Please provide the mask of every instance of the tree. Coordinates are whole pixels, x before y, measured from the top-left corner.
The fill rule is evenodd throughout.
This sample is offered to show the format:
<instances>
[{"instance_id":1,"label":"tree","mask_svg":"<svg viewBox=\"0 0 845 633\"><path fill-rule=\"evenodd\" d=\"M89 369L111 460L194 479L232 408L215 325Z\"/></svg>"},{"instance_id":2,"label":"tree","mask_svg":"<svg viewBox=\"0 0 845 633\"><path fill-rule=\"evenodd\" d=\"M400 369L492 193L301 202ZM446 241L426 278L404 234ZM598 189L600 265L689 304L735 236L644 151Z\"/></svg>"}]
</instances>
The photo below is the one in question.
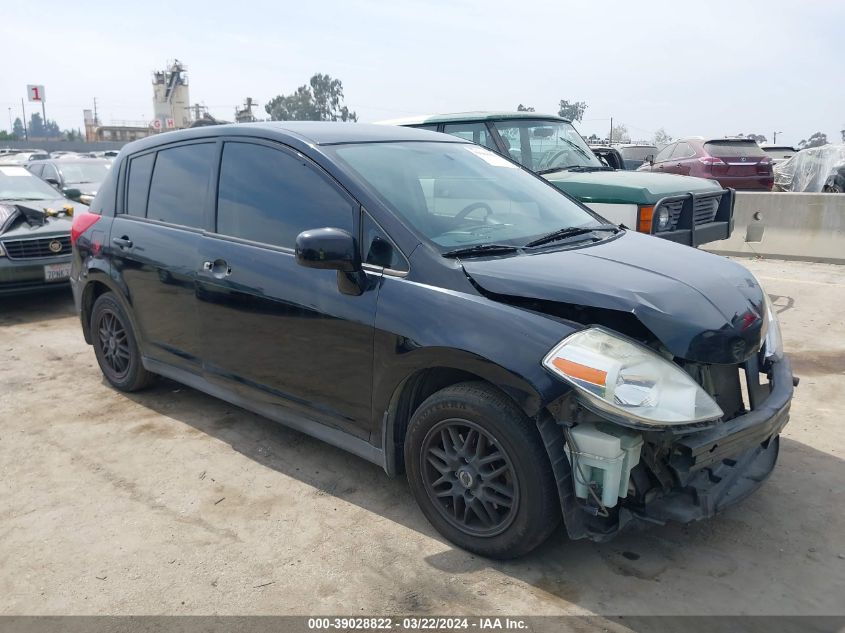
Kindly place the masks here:
<instances>
[{"instance_id":1,"label":"tree","mask_svg":"<svg viewBox=\"0 0 845 633\"><path fill-rule=\"evenodd\" d=\"M20 139L25 139L26 135L25 129L22 121L20 118L16 118L13 124L13 129L12 133L15 138Z\"/></svg>"},{"instance_id":2,"label":"tree","mask_svg":"<svg viewBox=\"0 0 845 633\"><path fill-rule=\"evenodd\" d=\"M584 114L588 106L585 102L570 102L567 100L560 100L558 115L571 121L581 121Z\"/></svg>"},{"instance_id":3,"label":"tree","mask_svg":"<svg viewBox=\"0 0 845 633\"><path fill-rule=\"evenodd\" d=\"M42 137L40 138L49 137L56 138L62 135L61 131L58 125L55 121L48 120L44 121L39 113L33 113L30 120L28 133L31 138Z\"/></svg>"},{"instance_id":4,"label":"tree","mask_svg":"<svg viewBox=\"0 0 845 633\"><path fill-rule=\"evenodd\" d=\"M332 79L329 75L317 73L311 77L309 84L301 86L293 93L289 95L279 95L269 101L264 107L272 120L356 121L357 114L342 103L344 98L342 82L337 79Z\"/></svg>"},{"instance_id":5,"label":"tree","mask_svg":"<svg viewBox=\"0 0 845 633\"><path fill-rule=\"evenodd\" d=\"M672 136L666 132L664 128L660 128L655 132L653 137L653 141L656 146L661 147L666 145L673 140Z\"/></svg>"},{"instance_id":6,"label":"tree","mask_svg":"<svg viewBox=\"0 0 845 633\"><path fill-rule=\"evenodd\" d=\"M518 113L519 112L535 112L535 108L530 106L524 106L524 105L520 103L517 108Z\"/></svg>"},{"instance_id":7,"label":"tree","mask_svg":"<svg viewBox=\"0 0 845 633\"><path fill-rule=\"evenodd\" d=\"M744 135L740 134L739 136L743 136L749 140L753 140L759 144L767 142L767 138L765 135L755 134L750 134Z\"/></svg>"},{"instance_id":8,"label":"tree","mask_svg":"<svg viewBox=\"0 0 845 633\"><path fill-rule=\"evenodd\" d=\"M68 141L81 141L85 139L80 129L68 129L63 132L64 137Z\"/></svg>"},{"instance_id":9,"label":"tree","mask_svg":"<svg viewBox=\"0 0 845 633\"><path fill-rule=\"evenodd\" d=\"M805 149L822 146L828 144L828 140L826 134L820 132L816 132L807 139L800 142L798 146L799 149Z\"/></svg>"},{"instance_id":10,"label":"tree","mask_svg":"<svg viewBox=\"0 0 845 633\"><path fill-rule=\"evenodd\" d=\"M845 143L845 129L843 129L840 131L842 142Z\"/></svg>"},{"instance_id":11,"label":"tree","mask_svg":"<svg viewBox=\"0 0 845 633\"><path fill-rule=\"evenodd\" d=\"M9 133L4 130L0 131L0 140L16 140L16 137L12 134Z\"/></svg>"},{"instance_id":12,"label":"tree","mask_svg":"<svg viewBox=\"0 0 845 633\"><path fill-rule=\"evenodd\" d=\"M622 123L618 123L612 127L611 132L611 136L610 143L616 142L627 143L631 141L631 139L626 126Z\"/></svg>"}]
</instances>

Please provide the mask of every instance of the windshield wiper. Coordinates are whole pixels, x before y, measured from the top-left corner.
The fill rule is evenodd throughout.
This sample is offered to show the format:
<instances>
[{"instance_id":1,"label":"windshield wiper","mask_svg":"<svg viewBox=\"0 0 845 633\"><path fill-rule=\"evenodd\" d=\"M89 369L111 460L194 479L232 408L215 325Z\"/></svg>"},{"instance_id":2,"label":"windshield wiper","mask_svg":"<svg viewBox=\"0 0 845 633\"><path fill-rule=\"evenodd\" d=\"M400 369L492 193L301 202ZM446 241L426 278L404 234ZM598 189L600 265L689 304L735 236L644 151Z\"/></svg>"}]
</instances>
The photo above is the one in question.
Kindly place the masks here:
<instances>
[{"instance_id":1,"label":"windshield wiper","mask_svg":"<svg viewBox=\"0 0 845 633\"><path fill-rule=\"evenodd\" d=\"M569 166L554 167L538 171L537 174L540 175L561 171L585 172L600 171L613 171L612 168L602 165L598 166L592 165L567 165Z\"/></svg>"},{"instance_id":2,"label":"windshield wiper","mask_svg":"<svg viewBox=\"0 0 845 633\"><path fill-rule=\"evenodd\" d=\"M518 247L504 244L487 243L450 250L442 253L442 257L465 257L489 255L512 253L518 251Z\"/></svg>"},{"instance_id":3,"label":"windshield wiper","mask_svg":"<svg viewBox=\"0 0 845 633\"><path fill-rule=\"evenodd\" d=\"M575 236L590 233L596 231L611 231L616 234L620 229L616 226L608 224L603 224L590 227L566 227L547 234L536 239L524 245L524 248L534 247Z\"/></svg>"}]
</instances>

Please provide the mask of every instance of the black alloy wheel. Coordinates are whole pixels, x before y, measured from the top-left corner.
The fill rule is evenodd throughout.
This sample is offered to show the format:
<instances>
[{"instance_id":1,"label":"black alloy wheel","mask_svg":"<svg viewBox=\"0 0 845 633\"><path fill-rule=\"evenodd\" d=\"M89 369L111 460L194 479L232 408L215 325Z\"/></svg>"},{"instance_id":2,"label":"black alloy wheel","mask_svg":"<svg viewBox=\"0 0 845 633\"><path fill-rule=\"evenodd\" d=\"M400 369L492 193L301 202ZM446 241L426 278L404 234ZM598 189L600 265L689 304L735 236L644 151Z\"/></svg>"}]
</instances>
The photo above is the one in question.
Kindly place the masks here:
<instances>
[{"instance_id":1,"label":"black alloy wheel","mask_svg":"<svg viewBox=\"0 0 845 633\"><path fill-rule=\"evenodd\" d=\"M113 378L119 380L124 377L129 369L130 359L130 351L128 343L128 336L126 330L116 314L107 308L100 313L97 331L100 346L106 366Z\"/></svg>"},{"instance_id":2,"label":"black alloy wheel","mask_svg":"<svg viewBox=\"0 0 845 633\"><path fill-rule=\"evenodd\" d=\"M513 521L519 502L518 484L511 460L495 437L470 420L448 419L440 422L429 431L424 441L423 448L426 463L423 471L427 492L446 520L465 533L477 536L493 536L505 530Z\"/></svg>"},{"instance_id":3,"label":"black alloy wheel","mask_svg":"<svg viewBox=\"0 0 845 633\"><path fill-rule=\"evenodd\" d=\"M156 376L143 367L139 349L133 329L124 309L112 292L106 292L97 298L91 310L90 325L90 338L94 347L97 360L103 374L109 383L119 390L128 392L135 391L147 386Z\"/></svg>"}]
</instances>

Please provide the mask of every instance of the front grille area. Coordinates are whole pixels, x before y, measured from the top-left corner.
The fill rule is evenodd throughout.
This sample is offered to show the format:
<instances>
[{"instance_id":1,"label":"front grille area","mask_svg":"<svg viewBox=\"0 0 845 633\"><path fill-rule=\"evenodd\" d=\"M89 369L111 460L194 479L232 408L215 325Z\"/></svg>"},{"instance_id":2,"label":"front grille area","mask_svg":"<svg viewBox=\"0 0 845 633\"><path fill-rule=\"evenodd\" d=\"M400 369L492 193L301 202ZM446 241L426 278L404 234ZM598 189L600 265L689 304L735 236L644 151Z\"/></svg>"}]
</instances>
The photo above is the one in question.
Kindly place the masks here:
<instances>
[{"instance_id":1,"label":"front grille area","mask_svg":"<svg viewBox=\"0 0 845 633\"><path fill-rule=\"evenodd\" d=\"M716 195L699 198L695 198L693 205L693 217L695 226L706 224L714 221L718 210L721 195ZM670 225L667 230L677 230L685 200L676 200L674 201L665 203L661 206L669 211Z\"/></svg>"},{"instance_id":2,"label":"front grille area","mask_svg":"<svg viewBox=\"0 0 845 633\"><path fill-rule=\"evenodd\" d=\"M709 197L705 198L695 198L694 203L693 213L694 221L696 226L712 222L716 215L718 209L719 197Z\"/></svg>"},{"instance_id":3,"label":"front grille area","mask_svg":"<svg viewBox=\"0 0 845 633\"><path fill-rule=\"evenodd\" d=\"M47 258L70 254L71 250L70 235L43 238L31 238L16 240L3 241L2 245L9 259L17 260L30 259ZM57 250L57 244L62 247Z\"/></svg>"}]
</instances>

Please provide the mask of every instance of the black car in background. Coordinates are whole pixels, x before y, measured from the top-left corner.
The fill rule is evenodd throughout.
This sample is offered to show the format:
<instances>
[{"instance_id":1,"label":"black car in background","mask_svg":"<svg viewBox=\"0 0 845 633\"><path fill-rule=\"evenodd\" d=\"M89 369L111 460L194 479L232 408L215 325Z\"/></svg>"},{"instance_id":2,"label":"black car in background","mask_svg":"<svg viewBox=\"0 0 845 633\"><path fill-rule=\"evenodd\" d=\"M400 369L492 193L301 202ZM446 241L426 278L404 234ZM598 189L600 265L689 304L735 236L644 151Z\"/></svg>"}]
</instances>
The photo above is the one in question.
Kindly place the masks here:
<instances>
[{"instance_id":1,"label":"black car in background","mask_svg":"<svg viewBox=\"0 0 845 633\"><path fill-rule=\"evenodd\" d=\"M85 204L90 204L111 167L112 160L68 156L63 157L40 160L27 163L26 166L31 172L56 188L64 195Z\"/></svg>"},{"instance_id":2,"label":"black car in background","mask_svg":"<svg viewBox=\"0 0 845 633\"><path fill-rule=\"evenodd\" d=\"M74 218L72 284L82 329L108 382L121 391L139 390L160 374L301 430L376 463L393 475L404 471L424 516L453 543L486 556L506 558L526 554L563 523L570 537L606 540L628 525L693 520L710 516L755 490L773 469L792 397L793 379L772 306L756 279L739 263L610 224L527 169L461 138L407 128L334 123L264 123L196 128L137 141L125 146L94 201L92 212Z\"/></svg>"}]
</instances>

